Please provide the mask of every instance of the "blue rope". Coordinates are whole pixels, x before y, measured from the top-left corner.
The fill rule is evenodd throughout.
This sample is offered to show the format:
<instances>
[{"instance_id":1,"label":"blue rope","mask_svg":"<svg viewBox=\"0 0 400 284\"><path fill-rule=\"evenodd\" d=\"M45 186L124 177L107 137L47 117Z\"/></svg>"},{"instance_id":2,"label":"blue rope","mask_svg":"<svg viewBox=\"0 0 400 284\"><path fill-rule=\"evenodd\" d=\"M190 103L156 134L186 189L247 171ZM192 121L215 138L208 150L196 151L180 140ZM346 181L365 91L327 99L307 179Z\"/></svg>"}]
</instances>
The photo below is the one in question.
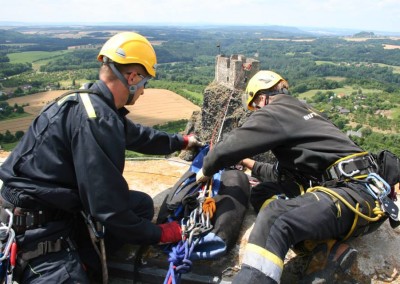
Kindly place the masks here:
<instances>
[{"instance_id":1,"label":"blue rope","mask_svg":"<svg viewBox=\"0 0 400 284\"><path fill-rule=\"evenodd\" d=\"M176 246L172 248L172 250L169 254L168 262L170 262L169 269L165 279L164 284L172 283L173 284L180 283L181 274L187 273L191 271L192 265L192 261L189 259L192 253L195 245L194 241L189 247L189 243L186 239L186 241L180 241ZM170 278L173 282L168 282Z\"/></svg>"}]
</instances>

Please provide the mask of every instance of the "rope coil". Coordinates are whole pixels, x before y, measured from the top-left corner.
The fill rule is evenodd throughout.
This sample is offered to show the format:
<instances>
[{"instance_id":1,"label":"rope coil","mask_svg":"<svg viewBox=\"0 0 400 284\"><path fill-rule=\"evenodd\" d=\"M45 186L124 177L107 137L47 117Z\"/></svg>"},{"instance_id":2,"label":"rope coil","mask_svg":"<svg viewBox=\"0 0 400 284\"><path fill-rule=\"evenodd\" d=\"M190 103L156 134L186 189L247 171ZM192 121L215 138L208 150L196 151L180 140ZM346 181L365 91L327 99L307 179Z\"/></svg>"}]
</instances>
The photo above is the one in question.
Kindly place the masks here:
<instances>
[{"instance_id":1,"label":"rope coil","mask_svg":"<svg viewBox=\"0 0 400 284\"><path fill-rule=\"evenodd\" d=\"M188 240L180 241L176 246L172 248L172 250L169 254L168 260L170 263L168 272L165 279L164 284L175 284L180 282L180 278L181 274L187 273L191 271L192 265L192 261L190 260L190 256L195 246L196 242L192 242L190 245Z\"/></svg>"}]
</instances>

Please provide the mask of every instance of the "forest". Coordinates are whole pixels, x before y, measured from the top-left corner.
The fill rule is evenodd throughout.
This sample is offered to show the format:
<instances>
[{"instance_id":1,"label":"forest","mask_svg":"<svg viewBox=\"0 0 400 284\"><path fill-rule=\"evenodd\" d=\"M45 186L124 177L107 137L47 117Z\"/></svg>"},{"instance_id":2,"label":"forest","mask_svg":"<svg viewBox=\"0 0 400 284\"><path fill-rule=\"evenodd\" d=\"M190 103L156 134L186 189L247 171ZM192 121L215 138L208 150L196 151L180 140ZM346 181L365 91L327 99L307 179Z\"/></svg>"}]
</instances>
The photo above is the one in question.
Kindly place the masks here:
<instances>
[{"instance_id":1,"label":"forest","mask_svg":"<svg viewBox=\"0 0 400 284\"><path fill-rule=\"evenodd\" d=\"M213 81L215 72L215 59L218 54L240 54L260 60L261 69L271 69L281 74L290 82L292 94L303 99L328 115L336 125L344 131L359 131L363 135L351 137L367 150L376 151L385 147L400 155L399 133L400 127L400 38L389 37L363 32L347 36L321 36L295 29L272 27L162 27L135 26L129 27L119 26L118 30L129 30L138 32L149 38L153 43L158 59L156 79L150 81L149 87L167 89L180 94L198 105L202 105L202 92ZM11 97L35 93L48 89L74 89L84 82L96 80L99 63L96 58L101 46L117 27L17 27L0 30L0 100L4 101ZM349 112L343 113L343 108Z\"/></svg>"}]
</instances>

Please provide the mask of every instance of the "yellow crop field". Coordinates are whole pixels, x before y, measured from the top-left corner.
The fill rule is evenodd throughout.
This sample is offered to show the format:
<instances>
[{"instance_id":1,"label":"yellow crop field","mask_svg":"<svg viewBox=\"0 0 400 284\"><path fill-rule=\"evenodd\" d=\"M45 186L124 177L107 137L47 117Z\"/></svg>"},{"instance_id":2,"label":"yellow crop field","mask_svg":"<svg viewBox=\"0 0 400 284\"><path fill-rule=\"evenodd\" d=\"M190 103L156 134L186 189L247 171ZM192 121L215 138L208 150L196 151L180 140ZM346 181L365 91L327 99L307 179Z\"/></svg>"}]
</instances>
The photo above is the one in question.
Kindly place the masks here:
<instances>
[{"instance_id":1,"label":"yellow crop field","mask_svg":"<svg viewBox=\"0 0 400 284\"><path fill-rule=\"evenodd\" d=\"M144 93L134 106L127 106L130 112L128 116L133 122L149 126L185 119L189 119L194 111L199 111L200 107L196 105L175 93L164 89L146 89ZM39 113L42 108L48 103L61 95L67 91L54 91L44 92L22 97L14 98L8 100L9 105L13 105L16 103L19 105L30 104L23 109L28 113L31 115L26 117L2 121L0 123L0 133L4 133L7 129L12 133L19 131L26 131L32 121Z\"/></svg>"}]
</instances>

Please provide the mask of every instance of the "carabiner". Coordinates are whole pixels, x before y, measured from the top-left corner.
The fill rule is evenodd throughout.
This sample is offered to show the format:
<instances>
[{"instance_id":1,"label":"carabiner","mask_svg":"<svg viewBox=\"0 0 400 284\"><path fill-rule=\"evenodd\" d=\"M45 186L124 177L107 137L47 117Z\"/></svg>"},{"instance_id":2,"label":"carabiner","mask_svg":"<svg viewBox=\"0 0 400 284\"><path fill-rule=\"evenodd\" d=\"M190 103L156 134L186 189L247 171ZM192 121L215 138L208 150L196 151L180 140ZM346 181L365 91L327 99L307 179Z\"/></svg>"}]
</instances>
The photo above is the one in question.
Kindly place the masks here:
<instances>
[{"instance_id":1,"label":"carabiner","mask_svg":"<svg viewBox=\"0 0 400 284\"><path fill-rule=\"evenodd\" d=\"M347 177L351 177L360 172L360 170L355 170L350 173L349 174L344 171L342 167L343 164L347 164L354 161L354 159L348 159L350 160L345 160L338 163L337 167L338 167L340 173L345 176Z\"/></svg>"}]
</instances>

